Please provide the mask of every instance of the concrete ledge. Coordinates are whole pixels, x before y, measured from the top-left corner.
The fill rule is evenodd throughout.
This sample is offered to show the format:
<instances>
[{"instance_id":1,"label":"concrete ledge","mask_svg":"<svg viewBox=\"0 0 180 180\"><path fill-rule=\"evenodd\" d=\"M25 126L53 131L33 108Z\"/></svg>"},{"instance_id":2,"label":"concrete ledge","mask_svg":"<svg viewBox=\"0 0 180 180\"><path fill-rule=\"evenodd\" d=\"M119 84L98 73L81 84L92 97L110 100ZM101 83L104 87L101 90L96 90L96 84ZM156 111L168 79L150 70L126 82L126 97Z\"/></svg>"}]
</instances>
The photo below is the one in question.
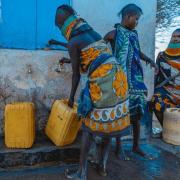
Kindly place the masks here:
<instances>
[{"instance_id":1,"label":"concrete ledge","mask_svg":"<svg viewBox=\"0 0 180 180\"><path fill-rule=\"evenodd\" d=\"M58 162L59 164L64 163L75 163L79 161L80 148L79 147L79 141L77 138L76 142L71 145L61 148L54 145L48 140L39 140L35 143L31 149L7 149L4 144L1 137L0 144L0 168L5 168L21 166L30 166L48 162L48 163L53 162Z\"/></svg>"}]
</instances>

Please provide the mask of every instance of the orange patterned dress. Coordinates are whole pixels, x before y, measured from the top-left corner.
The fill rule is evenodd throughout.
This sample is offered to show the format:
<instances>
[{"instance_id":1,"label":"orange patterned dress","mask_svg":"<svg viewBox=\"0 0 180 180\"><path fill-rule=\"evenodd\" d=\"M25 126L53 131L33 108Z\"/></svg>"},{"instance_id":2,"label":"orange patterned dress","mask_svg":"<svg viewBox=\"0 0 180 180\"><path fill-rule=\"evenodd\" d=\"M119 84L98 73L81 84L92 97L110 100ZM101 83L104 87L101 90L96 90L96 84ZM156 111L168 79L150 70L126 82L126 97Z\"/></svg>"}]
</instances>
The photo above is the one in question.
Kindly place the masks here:
<instances>
[{"instance_id":1,"label":"orange patterned dress","mask_svg":"<svg viewBox=\"0 0 180 180\"><path fill-rule=\"evenodd\" d=\"M159 72L156 76L155 81L155 88L154 95L152 99L153 107L153 109L160 112L164 112L166 108L180 108L180 43L169 43L168 48L163 52L159 53L158 57L156 62L159 68ZM175 77L170 80L166 82L166 80L171 77Z\"/></svg>"},{"instance_id":2,"label":"orange patterned dress","mask_svg":"<svg viewBox=\"0 0 180 180\"><path fill-rule=\"evenodd\" d=\"M85 82L88 78L89 84L89 90L93 106L92 110L87 117L83 118L83 127L89 131L101 135L117 135L123 130L128 128L130 124L129 114L129 110L128 87L126 69L123 69L121 65L117 61L115 57L111 55L111 52L106 43L102 40L94 43L85 48L81 52L81 73L82 77L86 77ZM87 74L92 63L98 58L100 62L102 55L109 55L107 59L87 77Z\"/></svg>"}]
</instances>

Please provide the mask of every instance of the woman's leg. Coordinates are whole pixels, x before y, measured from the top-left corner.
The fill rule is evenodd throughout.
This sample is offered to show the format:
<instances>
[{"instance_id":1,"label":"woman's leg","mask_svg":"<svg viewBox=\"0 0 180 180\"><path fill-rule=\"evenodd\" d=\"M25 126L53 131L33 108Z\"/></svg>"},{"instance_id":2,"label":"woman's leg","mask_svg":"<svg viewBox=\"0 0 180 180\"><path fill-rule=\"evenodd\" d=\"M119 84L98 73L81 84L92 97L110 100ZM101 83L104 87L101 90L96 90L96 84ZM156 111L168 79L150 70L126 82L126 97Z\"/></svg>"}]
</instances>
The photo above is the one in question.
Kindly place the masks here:
<instances>
[{"instance_id":1,"label":"woman's leg","mask_svg":"<svg viewBox=\"0 0 180 180\"><path fill-rule=\"evenodd\" d=\"M116 156L118 156L119 157L121 153L122 149L121 138L121 136L117 137L116 138L116 147L115 152Z\"/></svg>"},{"instance_id":2,"label":"woman's leg","mask_svg":"<svg viewBox=\"0 0 180 180\"><path fill-rule=\"evenodd\" d=\"M141 117L139 112L137 115L131 116L131 122L133 126L133 146L132 150L133 152L138 154L142 156L145 156L145 153L141 150L139 146L140 132L140 121Z\"/></svg>"},{"instance_id":3,"label":"woman's leg","mask_svg":"<svg viewBox=\"0 0 180 180\"><path fill-rule=\"evenodd\" d=\"M94 137L92 142L91 145L88 157L88 162L92 164L90 165L97 166L99 162L99 156L98 158L100 146L101 144L101 140L103 140L99 137L97 136L95 137Z\"/></svg>"},{"instance_id":4,"label":"woman's leg","mask_svg":"<svg viewBox=\"0 0 180 180\"><path fill-rule=\"evenodd\" d=\"M116 138L116 144L115 153L117 157L121 160L124 160L127 161L131 159L127 156L126 155L122 147L121 138L121 136L117 137Z\"/></svg>"},{"instance_id":5,"label":"woman's leg","mask_svg":"<svg viewBox=\"0 0 180 180\"><path fill-rule=\"evenodd\" d=\"M80 157L80 161L79 170L75 173L70 173L68 172L65 174L68 179L75 179L86 180L87 178L87 161L89 149L91 142L91 134L88 132L83 131L82 137L81 152Z\"/></svg>"},{"instance_id":6,"label":"woman's leg","mask_svg":"<svg viewBox=\"0 0 180 180\"><path fill-rule=\"evenodd\" d=\"M106 167L109 154L111 146L111 138L107 137L109 138L103 138L99 153L99 162L98 173L102 176L107 176Z\"/></svg>"}]
</instances>

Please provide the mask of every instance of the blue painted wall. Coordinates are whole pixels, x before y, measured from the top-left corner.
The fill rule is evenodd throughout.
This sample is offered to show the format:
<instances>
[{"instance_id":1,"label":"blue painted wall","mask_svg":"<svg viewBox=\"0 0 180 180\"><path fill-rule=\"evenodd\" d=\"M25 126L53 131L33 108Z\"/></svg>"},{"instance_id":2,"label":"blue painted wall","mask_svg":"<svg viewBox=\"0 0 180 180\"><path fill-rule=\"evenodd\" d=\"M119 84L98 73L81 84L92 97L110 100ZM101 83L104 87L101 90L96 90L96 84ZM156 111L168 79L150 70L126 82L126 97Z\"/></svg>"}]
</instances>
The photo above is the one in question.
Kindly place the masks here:
<instances>
[{"instance_id":1,"label":"blue painted wall","mask_svg":"<svg viewBox=\"0 0 180 180\"><path fill-rule=\"evenodd\" d=\"M37 0L37 48L39 48L44 47L48 40L51 38L62 40L64 40L64 39L58 29L55 25L55 16L56 8L61 4L69 4L69 0Z\"/></svg>"},{"instance_id":2,"label":"blue painted wall","mask_svg":"<svg viewBox=\"0 0 180 180\"><path fill-rule=\"evenodd\" d=\"M30 0L26 1L22 0L3 0L1 6L2 16L2 20L0 24L0 46L10 48L35 48L35 44L36 38L35 40L36 24L36 1L34 0Z\"/></svg>"},{"instance_id":3,"label":"blue painted wall","mask_svg":"<svg viewBox=\"0 0 180 180\"><path fill-rule=\"evenodd\" d=\"M58 6L62 4L70 4L70 0L14 0L0 0L1 2L0 33L0 47L7 48L33 49L41 48L45 47L46 44L49 39L54 38L65 41L64 40L57 28L55 27L54 22L55 11Z\"/></svg>"}]
</instances>

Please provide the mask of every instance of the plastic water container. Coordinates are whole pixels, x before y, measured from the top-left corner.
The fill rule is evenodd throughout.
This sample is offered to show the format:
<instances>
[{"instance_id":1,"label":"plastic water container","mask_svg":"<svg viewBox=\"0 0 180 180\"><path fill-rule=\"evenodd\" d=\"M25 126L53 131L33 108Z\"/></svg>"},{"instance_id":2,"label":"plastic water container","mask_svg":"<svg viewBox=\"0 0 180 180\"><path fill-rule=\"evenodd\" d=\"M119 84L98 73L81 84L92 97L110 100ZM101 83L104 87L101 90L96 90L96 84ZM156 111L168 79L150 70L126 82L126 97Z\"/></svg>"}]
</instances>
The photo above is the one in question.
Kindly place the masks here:
<instances>
[{"instance_id":1,"label":"plastic water container","mask_svg":"<svg viewBox=\"0 0 180 180\"><path fill-rule=\"evenodd\" d=\"M33 145L35 137L35 126L34 105L33 103L25 102L21 102L23 103L18 103L10 104L6 105L5 110L5 143L8 148L29 148Z\"/></svg>"},{"instance_id":2,"label":"plastic water container","mask_svg":"<svg viewBox=\"0 0 180 180\"><path fill-rule=\"evenodd\" d=\"M175 145L180 145L180 109L178 108L170 108L166 109L166 110L164 114L163 129L163 140L168 143Z\"/></svg>"},{"instance_id":3,"label":"plastic water container","mask_svg":"<svg viewBox=\"0 0 180 180\"><path fill-rule=\"evenodd\" d=\"M77 115L77 105L73 105L75 106L72 108L68 107L67 102L66 100L56 100L53 105L48 121L45 131L46 134L52 141L56 146L64 146L73 143L77 135L82 123L79 119Z\"/></svg>"}]
</instances>

